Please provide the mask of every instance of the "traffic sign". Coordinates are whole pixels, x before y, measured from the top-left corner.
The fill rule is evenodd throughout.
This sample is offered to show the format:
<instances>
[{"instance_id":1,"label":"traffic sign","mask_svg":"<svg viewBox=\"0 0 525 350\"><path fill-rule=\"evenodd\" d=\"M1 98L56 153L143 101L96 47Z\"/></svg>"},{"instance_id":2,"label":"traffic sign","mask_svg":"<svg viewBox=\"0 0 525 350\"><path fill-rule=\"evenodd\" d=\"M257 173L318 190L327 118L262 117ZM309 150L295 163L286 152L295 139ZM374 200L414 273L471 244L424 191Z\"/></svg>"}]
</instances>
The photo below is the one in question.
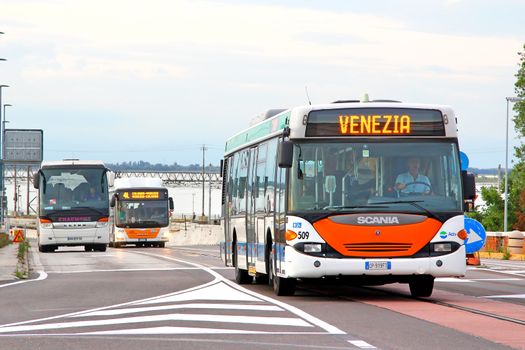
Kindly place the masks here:
<instances>
[{"instance_id":1,"label":"traffic sign","mask_svg":"<svg viewBox=\"0 0 525 350\"><path fill-rule=\"evenodd\" d=\"M13 242L15 243L19 243L24 241L24 231L21 229L15 229L14 232L14 237Z\"/></svg>"},{"instance_id":2,"label":"traffic sign","mask_svg":"<svg viewBox=\"0 0 525 350\"><path fill-rule=\"evenodd\" d=\"M460 160L461 170L467 171L469 164L469 159L467 155L464 152L460 151Z\"/></svg>"},{"instance_id":3,"label":"traffic sign","mask_svg":"<svg viewBox=\"0 0 525 350\"><path fill-rule=\"evenodd\" d=\"M486 233L484 228L481 223L469 217L465 216L464 223L465 230L468 235L465 241L466 254L471 254L480 250L484 246L486 239Z\"/></svg>"}]
</instances>

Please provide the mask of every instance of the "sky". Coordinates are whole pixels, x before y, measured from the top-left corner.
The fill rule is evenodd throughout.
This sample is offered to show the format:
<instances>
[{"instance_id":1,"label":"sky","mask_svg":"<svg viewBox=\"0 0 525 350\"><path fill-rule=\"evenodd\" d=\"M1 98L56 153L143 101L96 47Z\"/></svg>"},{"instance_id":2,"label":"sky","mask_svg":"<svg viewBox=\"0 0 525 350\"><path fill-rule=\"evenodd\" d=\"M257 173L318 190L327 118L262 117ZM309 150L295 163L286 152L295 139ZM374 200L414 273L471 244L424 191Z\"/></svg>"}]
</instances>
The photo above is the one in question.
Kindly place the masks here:
<instances>
[{"instance_id":1,"label":"sky","mask_svg":"<svg viewBox=\"0 0 525 350\"><path fill-rule=\"evenodd\" d=\"M457 113L460 148L469 155L471 167L487 168L505 164L505 146L506 96L514 96L514 85L519 59L525 40L525 2L521 0L432 0L320 1L234 0L212 1L190 0L1 0L0 9L0 59L0 83L11 86L3 89L2 102L14 105L6 108L7 128L35 128L44 130L44 160L68 158L97 159L112 163L143 160L155 163L193 164L202 162L202 144L207 146L206 163L217 164L222 156L226 139L249 126L250 120L267 109L298 106L306 104L305 85L313 103L326 103L340 99L359 99L365 92L373 99L393 99L409 102L451 105ZM510 149L519 143L511 123L509 137Z\"/></svg>"}]
</instances>

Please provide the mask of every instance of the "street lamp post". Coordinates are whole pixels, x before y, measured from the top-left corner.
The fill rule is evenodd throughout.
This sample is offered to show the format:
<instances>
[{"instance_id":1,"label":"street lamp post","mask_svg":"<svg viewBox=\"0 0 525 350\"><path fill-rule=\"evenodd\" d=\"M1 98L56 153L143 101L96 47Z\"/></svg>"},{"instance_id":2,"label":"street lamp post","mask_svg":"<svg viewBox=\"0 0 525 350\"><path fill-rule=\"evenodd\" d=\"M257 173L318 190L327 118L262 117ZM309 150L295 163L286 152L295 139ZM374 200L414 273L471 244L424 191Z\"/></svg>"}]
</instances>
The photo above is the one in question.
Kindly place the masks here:
<instances>
[{"instance_id":1,"label":"street lamp post","mask_svg":"<svg viewBox=\"0 0 525 350\"><path fill-rule=\"evenodd\" d=\"M0 132L0 188L0 193L1 197L0 202L0 225L4 223L4 209L3 200L5 191L4 184L5 184L4 179L4 166L3 161L4 157L3 150L3 140L4 142L3 128ZM0 84L0 106L2 106L2 88L6 88L10 86L6 85ZM0 109L0 127L4 125L3 117L5 118L5 106L4 109L4 114L3 116Z\"/></svg>"},{"instance_id":2,"label":"street lamp post","mask_svg":"<svg viewBox=\"0 0 525 350\"><path fill-rule=\"evenodd\" d=\"M505 175L504 198L504 232L507 232L508 226L508 141L509 119L509 104L510 102L514 103L523 100L523 98L515 97L506 97L507 104L506 105L507 109L506 124L506 140L505 163Z\"/></svg>"}]
</instances>

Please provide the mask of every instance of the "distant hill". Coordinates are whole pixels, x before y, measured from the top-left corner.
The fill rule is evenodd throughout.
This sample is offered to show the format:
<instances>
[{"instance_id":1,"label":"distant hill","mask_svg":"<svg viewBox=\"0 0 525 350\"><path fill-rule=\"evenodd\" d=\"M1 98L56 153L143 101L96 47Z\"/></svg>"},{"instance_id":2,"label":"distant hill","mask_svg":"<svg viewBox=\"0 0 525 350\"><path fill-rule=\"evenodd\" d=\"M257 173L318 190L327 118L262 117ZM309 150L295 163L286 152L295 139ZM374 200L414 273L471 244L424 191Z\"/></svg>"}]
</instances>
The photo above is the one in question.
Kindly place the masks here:
<instances>
[{"instance_id":1,"label":"distant hill","mask_svg":"<svg viewBox=\"0 0 525 350\"><path fill-rule=\"evenodd\" d=\"M158 163L152 164L146 161L128 161L130 162L114 163L106 163L106 165L110 170L115 171L129 171L127 170L136 171L202 171L202 165L200 164L181 165L176 162L170 165ZM219 172L219 166L211 166L211 169L208 164L205 168L207 172Z\"/></svg>"},{"instance_id":2,"label":"distant hill","mask_svg":"<svg viewBox=\"0 0 525 350\"><path fill-rule=\"evenodd\" d=\"M482 175L497 175L498 173L498 168L490 168L486 169L474 168L468 168L468 171L475 174ZM504 170L505 169L501 169L502 174ZM510 168L509 171L510 173Z\"/></svg>"}]
</instances>

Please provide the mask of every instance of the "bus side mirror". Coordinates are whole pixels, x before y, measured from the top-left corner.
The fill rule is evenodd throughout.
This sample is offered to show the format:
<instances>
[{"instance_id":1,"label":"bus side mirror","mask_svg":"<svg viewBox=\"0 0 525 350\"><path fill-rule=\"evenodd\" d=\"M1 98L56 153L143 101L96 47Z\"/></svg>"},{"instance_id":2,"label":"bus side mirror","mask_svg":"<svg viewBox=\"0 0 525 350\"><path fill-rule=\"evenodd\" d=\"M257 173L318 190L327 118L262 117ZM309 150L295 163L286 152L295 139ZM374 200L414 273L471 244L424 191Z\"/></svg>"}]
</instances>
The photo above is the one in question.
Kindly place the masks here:
<instances>
[{"instance_id":1,"label":"bus side mirror","mask_svg":"<svg viewBox=\"0 0 525 350\"><path fill-rule=\"evenodd\" d=\"M108 185L109 187L113 187L114 186L115 174L113 171L109 171L107 174L108 181Z\"/></svg>"},{"instance_id":2,"label":"bus side mirror","mask_svg":"<svg viewBox=\"0 0 525 350\"><path fill-rule=\"evenodd\" d=\"M116 201L116 194L114 194L111 199L110 203L110 207L113 208L115 207Z\"/></svg>"},{"instance_id":3,"label":"bus side mirror","mask_svg":"<svg viewBox=\"0 0 525 350\"><path fill-rule=\"evenodd\" d=\"M221 159L220 162L220 177L223 177L224 165L224 159Z\"/></svg>"},{"instance_id":4,"label":"bus side mirror","mask_svg":"<svg viewBox=\"0 0 525 350\"><path fill-rule=\"evenodd\" d=\"M40 172L38 172L33 175L33 186L35 189L39 189L40 176Z\"/></svg>"},{"instance_id":5,"label":"bus side mirror","mask_svg":"<svg viewBox=\"0 0 525 350\"><path fill-rule=\"evenodd\" d=\"M293 157L293 142L289 141L282 141L279 146L279 159L278 166L281 168L290 168L292 167Z\"/></svg>"},{"instance_id":6,"label":"bus side mirror","mask_svg":"<svg viewBox=\"0 0 525 350\"><path fill-rule=\"evenodd\" d=\"M475 175L471 173L467 173L467 171L462 171L461 174L462 174L463 190L463 196L464 200L466 200L473 201L476 197L475 176Z\"/></svg>"},{"instance_id":7,"label":"bus side mirror","mask_svg":"<svg viewBox=\"0 0 525 350\"><path fill-rule=\"evenodd\" d=\"M170 197L168 198L169 204L169 208L170 210L174 210L174 202L172 197Z\"/></svg>"}]
</instances>

